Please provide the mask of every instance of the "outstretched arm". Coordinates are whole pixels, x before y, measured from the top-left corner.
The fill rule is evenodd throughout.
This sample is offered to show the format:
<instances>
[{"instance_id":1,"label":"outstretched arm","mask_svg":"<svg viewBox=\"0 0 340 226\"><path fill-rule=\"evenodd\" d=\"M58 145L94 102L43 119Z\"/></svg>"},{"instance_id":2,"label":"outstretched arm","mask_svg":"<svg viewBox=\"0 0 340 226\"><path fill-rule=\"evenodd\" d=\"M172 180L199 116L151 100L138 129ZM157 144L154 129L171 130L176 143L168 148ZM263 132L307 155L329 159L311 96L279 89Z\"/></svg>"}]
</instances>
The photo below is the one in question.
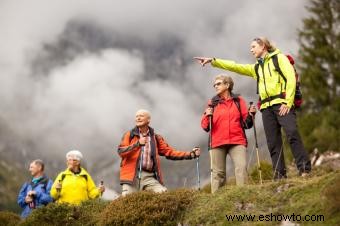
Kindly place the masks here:
<instances>
[{"instance_id":1,"label":"outstretched arm","mask_svg":"<svg viewBox=\"0 0 340 226\"><path fill-rule=\"evenodd\" d=\"M157 142L159 155L164 156L168 159L175 160L192 159L198 157L200 154L200 150L199 148L195 148L190 152L180 151L176 150L167 144L163 137L159 135L156 135Z\"/></svg>"},{"instance_id":2,"label":"outstretched arm","mask_svg":"<svg viewBox=\"0 0 340 226\"><path fill-rule=\"evenodd\" d=\"M238 73L243 75L250 76L256 79L255 66L254 64L239 64L233 61L229 60L225 60L208 57L194 57L193 59L198 61L202 66L202 67L209 63L214 67L216 67L230 71Z\"/></svg>"},{"instance_id":3,"label":"outstretched arm","mask_svg":"<svg viewBox=\"0 0 340 226\"><path fill-rule=\"evenodd\" d=\"M212 62L213 58L207 57L194 57L193 59L197 60L201 65L203 67L207 64Z\"/></svg>"}]
</instances>

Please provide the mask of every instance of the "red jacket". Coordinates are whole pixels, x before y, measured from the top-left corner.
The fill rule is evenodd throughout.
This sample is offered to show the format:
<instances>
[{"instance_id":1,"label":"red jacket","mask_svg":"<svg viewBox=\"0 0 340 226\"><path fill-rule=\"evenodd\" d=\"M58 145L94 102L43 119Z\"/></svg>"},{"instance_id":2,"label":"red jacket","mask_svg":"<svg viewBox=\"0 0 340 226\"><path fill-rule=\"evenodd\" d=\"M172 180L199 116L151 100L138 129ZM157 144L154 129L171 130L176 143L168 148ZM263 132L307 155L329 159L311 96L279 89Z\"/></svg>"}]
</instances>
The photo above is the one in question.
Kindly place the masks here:
<instances>
[{"instance_id":1,"label":"red jacket","mask_svg":"<svg viewBox=\"0 0 340 226\"><path fill-rule=\"evenodd\" d=\"M121 158L120 177L120 184L132 184L137 177L138 173L138 169L141 152L141 147L139 144L139 129L136 127L131 130L125 133L118 148L118 152ZM163 185L163 181L160 166L160 161L159 156L164 156L168 159L175 160L192 159L191 152L178 151L169 146L161 135L155 134L153 129L150 126L149 128L151 140L150 142L151 146L151 154L154 164L154 170L156 178Z\"/></svg>"},{"instance_id":2,"label":"red jacket","mask_svg":"<svg viewBox=\"0 0 340 226\"><path fill-rule=\"evenodd\" d=\"M244 123L248 117L248 110L245 102L242 97L238 96L239 97L235 97L227 99L220 99L219 103L214 107L212 119L212 148L227 144L240 144L246 146L247 142L245 134L241 126L241 115L239 110L233 98L239 98L240 108L242 114L242 118ZM204 113L201 120L201 126L204 130L209 131L209 117ZM208 106L211 105L211 99L208 103Z\"/></svg>"}]
</instances>

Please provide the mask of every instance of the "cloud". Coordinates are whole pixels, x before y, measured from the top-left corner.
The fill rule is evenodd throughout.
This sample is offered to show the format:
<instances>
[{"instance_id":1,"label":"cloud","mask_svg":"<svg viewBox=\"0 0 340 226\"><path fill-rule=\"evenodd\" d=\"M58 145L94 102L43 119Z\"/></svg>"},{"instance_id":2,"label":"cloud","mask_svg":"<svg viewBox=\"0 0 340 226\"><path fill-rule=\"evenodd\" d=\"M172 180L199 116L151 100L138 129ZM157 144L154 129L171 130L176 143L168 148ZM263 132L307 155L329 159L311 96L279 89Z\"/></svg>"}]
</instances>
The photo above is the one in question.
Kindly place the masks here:
<instances>
[{"instance_id":1,"label":"cloud","mask_svg":"<svg viewBox=\"0 0 340 226\"><path fill-rule=\"evenodd\" d=\"M212 78L223 71L207 67L202 69L191 59L195 55L206 55L233 59L244 63L253 61L249 51L249 42L255 36L266 36L275 41L282 50L296 54L298 47L296 40L296 30L301 24L301 19L305 14L304 6L306 1L289 0L280 2L267 0L259 2L247 0L239 1L158 1L154 0L138 1L91 1L87 0L69 1L64 0L54 1L35 0L31 1L5 0L0 3L1 50L0 55L0 65L2 73L0 80L1 119L22 146L30 152L53 156L62 160L67 151L75 147L84 152L90 168L113 161L114 172L118 170L119 158L114 152L123 132L133 127L134 113L139 108L150 109L152 116L152 125L175 147L181 149L189 149L197 144L206 145L206 134L200 129L200 115L208 98L213 95ZM254 80L226 72L234 77L236 93L242 93L248 101L256 99Z\"/></svg>"}]
</instances>

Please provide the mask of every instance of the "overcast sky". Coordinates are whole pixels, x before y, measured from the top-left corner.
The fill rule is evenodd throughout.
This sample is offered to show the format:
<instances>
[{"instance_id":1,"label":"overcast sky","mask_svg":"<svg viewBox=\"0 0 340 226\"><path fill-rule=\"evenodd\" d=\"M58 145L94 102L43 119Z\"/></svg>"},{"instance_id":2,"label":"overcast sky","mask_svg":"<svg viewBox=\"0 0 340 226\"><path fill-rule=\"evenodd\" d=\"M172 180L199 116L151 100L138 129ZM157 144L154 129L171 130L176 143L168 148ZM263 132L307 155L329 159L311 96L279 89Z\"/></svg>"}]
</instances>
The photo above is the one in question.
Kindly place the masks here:
<instances>
[{"instance_id":1,"label":"overcast sky","mask_svg":"<svg viewBox=\"0 0 340 226\"><path fill-rule=\"evenodd\" d=\"M297 30L302 24L301 20L306 14L304 6L306 1L288 0L284 1L272 0L255 1L251 0L232 1L228 0L208 1L186 0L159 1L153 0L135 1L75 0L35 1L1 0L0 5L0 66L1 70L0 83L0 119L3 126L2 147L6 146L6 134L23 145L31 144L22 148L29 152L49 153L61 158L69 149L78 149L82 151L89 162L114 158L118 170L119 158L114 153L123 133L134 126L134 113L140 108L150 109L152 116L152 126L168 140L170 144L180 149L188 149L198 144L206 143L206 135L200 127L200 117L206 102L213 95L212 82L213 76L223 71L209 67L202 68L192 60L192 56L203 55L231 59L244 63L255 62L249 51L250 40L257 36L266 36L276 44L282 51L296 55L298 50ZM235 92L243 94L248 101L256 101L256 85L254 80L229 73L233 77L235 84Z\"/></svg>"}]
</instances>

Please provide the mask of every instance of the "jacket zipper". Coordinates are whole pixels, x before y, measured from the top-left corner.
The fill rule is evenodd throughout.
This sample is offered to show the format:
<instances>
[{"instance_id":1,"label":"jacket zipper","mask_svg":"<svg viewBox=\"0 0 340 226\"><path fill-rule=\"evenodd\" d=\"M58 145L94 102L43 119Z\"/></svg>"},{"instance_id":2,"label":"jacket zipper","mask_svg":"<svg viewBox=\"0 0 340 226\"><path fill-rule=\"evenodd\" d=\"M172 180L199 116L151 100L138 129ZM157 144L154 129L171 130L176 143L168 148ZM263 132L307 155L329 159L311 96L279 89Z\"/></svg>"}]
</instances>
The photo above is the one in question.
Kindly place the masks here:
<instances>
[{"instance_id":1,"label":"jacket zipper","mask_svg":"<svg viewBox=\"0 0 340 226\"><path fill-rule=\"evenodd\" d=\"M264 63L262 64L260 64L262 68L262 73L264 81L265 92L266 92L267 97L270 97L267 91L266 86L266 81L264 73ZM269 107L271 105L269 100ZM269 66L268 64L268 68L269 70ZM270 69L269 72L270 74Z\"/></svg>"}]
</instances>

